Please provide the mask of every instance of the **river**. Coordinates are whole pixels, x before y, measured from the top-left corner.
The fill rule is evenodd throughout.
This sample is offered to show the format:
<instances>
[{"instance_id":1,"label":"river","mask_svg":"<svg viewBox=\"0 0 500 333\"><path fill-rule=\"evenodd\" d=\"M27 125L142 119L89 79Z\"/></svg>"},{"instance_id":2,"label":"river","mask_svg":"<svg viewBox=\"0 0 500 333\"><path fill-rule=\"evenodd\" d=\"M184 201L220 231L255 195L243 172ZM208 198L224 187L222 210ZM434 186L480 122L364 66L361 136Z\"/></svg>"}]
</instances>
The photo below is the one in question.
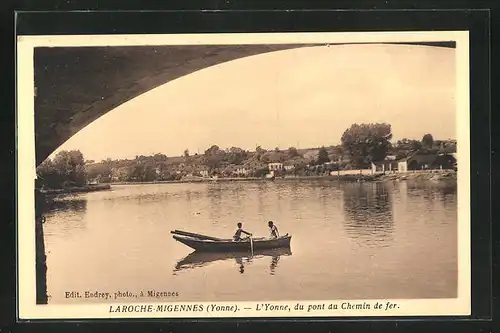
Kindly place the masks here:
<instances>
[{"instance_id":1,"label":"river","mask_svg":"<svg viewBox=\"0 0 500 333\"><path fill-rule=\"evenodd\" d=\"M148 301L233 301L286 300L452 298L457 296L457 202L456 183L426 182L385 182L346 183L312 180L308 181L231 182L180 184L152 184L113 186L111 190L65 196L57 200L46 215L45 234L47 257L47 284L49 303L118 302L101 298L85 298L85 290L88 296L109 292L111 296L149 294ZM191 249L172 239L171 230L177 229L230 238L236 229L236 222L243 221L243 227L255 236L268 236L267 220L274 220L281 234L290 233L292 238L290 251L277 251L256 255L190 255ZM71 298L71 292L79 292L82 298Z\"/></svg>"}]
</instances>

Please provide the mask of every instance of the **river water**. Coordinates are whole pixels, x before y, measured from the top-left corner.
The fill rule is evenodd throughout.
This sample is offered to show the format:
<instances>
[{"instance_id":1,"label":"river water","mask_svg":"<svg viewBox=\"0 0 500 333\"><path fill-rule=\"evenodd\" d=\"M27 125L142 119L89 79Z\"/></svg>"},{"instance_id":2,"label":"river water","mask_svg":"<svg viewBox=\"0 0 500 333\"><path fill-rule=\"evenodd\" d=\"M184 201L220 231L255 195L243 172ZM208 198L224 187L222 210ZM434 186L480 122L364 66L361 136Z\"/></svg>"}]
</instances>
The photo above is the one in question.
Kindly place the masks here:
<instances>
[{"instance_id":1,"label":"river water","mask_svg":"<svg viewBox=\"0 0 500 333\"><path fill-rule=\"evenodd\" d=\"M342 183L316 180L311 181L231 182L180 184L156 184L113 186L111 190L67 196L58 199L46 216L45 231L48 270L47 285L50 303L161 301L233 301L284 300L454 298L457 294L457 203L456 184L395 182L383 183ZM235 230L237 221L243 221L243 227L255 236L268 236L267 220L275 221L281 234L290 233L292 238L290 251L272 251L255 255L190 255L192 250L172 239L171 230L177 229L230 238ZM111 294L113 299L93 298L96 292ZM71 292L79 292L82 298L73 298Z\"/></svg>"}]
</instances>

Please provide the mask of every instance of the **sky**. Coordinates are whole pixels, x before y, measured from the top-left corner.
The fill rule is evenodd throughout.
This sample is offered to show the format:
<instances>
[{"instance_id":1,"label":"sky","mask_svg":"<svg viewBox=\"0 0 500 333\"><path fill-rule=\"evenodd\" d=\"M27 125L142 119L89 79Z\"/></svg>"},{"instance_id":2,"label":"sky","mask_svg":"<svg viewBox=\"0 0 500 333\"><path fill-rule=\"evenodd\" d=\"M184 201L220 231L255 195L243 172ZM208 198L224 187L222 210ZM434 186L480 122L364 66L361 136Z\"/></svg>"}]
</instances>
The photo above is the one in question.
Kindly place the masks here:
<instances>
[{"instance_id":1,"label":"sky","mask_svg":"<svg viewBox=\"0 0 500 333\"><path fill-rule=\"evenodd\" d=\"M213 144L226 148L234 146L253 151L258 144L267 149L295 147L308 148L339 144L342 133L354 123L386 122L392 125L393 141L403 138L421 139L424 134L431 133L435 139L456 138L455 67L455 49L408 45L336 45L308 47L267 53L238 59L197 71L151 90L119 106L93 122L76 134L54 152L51 157L61 150L79 149L85 158L98 161L108 158L116 159L161 153L171 156L180 156L186 148L192 153L202 153Z\"/></svg>"}]
</instances>

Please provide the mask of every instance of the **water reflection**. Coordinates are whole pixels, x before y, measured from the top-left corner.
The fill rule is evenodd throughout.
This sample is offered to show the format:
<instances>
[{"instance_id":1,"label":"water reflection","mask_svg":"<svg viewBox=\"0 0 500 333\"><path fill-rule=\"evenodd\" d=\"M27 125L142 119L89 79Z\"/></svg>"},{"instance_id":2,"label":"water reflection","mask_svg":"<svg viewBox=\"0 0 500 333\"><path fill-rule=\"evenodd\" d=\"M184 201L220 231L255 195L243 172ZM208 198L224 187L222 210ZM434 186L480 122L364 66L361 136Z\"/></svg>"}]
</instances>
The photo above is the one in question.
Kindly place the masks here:
<instances>
[{"instance_id":1,"label":"water reflection","mask_svg":"<svg viewBox=\"0 0 500 333\"><path fill-rule=\"evenodd\" d=\"M69 197L62 199L57 199L49 200L47 212L72 212L70 211L79 212L85 212L87 208L87 200L80 198L74 198Z\"/></svg>"},{"instance_id":2,"label":"water reflection","mask_svg":"<svg viewBox=\"0 0 500 333\"><path fill-rule=\"evenodd\" d=\"M443 199L448 200L452 199L456 196L457 192L457 181L443 182L436 182L428 181L426 182L407 182L407 195L411 197L423 197L431 200L437 196L438 199Z\"/></svg>"},{"instance_id":3,"label":"water reflection","mask_svg":"<svg viewBox=\"0 0 500 333\"><path fill-rule=\"evenodd\" d=\"M353 238L368 246L389 246L393 238L394 226L391 191L386 187L389 185L382 183L358 183L354 184L346 184L343 190L343 205L345 217L345 228L348 234Z\"/></svg>"},{"instance_id":4,"label":"water reflection","mask_svg":"<svg viewBox=\"0 0 500 333\"><path fill-rule=\"evenodd\" d=\"M209 214L210 218L213 222L217 222L219 219L221 215L221 206L222 194L223 192L220 183L214 183L209 185L206 196L208 197L210 201Z\"/></svg>"},{"instance_id":5,"label":"water reflection","mask_svg":"<svg viewBox=\"0 0 500 333\"><path fill-rule=\"evenodd\" d=\"M211 264L230 260L234 260L236 268L237 268L240 274L244 274L246 266L257 260L271 257L269 268L269 274L274 275L279 263L281 256L291 256L292 254L290 248L283 248L281 249L261 250L254 252L253 256L247 252L230 252L226 253L204 252L200 252L194 251L184 258L178 261L174 269L174 276L177 271L188 270L204 267Z\"/></svg>"},{"instance_id":6,"label":"water reflection","mask_svg":"<svg viewBox=\"0 0 500 333\"><path fill-rule=\"evenodd\" d=\"M226 301L241 300L242 295L252 300L320 299L399 298L442 298L455 297L457 288L457 218L456 189L435 184L412 184L408 181L394 182L388 184L293 181L262 182L251 183L161 184L113 186L114 190L67 196L68 201L56 203L53 212L48 214L44 229L49 267L47 274L47 292L53 296L48 303L61 304L69 302L64 296L66 291L87 288L106 290L112 280L114 290L157 288L167 285L183 294L179 301ZM267 233L266 220L276 220L281 233L291 232L296 238L293 257L287 257L289 250L257 253L252 257L249 253L211 254L194 253L167 239L170 231L179 228L206 234L231 236L238 218L256 235ZM412 193L431 188L435 188L434 197L438 201L430 210L425 199ZM281 213L277 208L275 191L280 191ZM441 197L446 197L450 203L444 206ZM125 260L131 265L118 265ZM252 286L252 293L248 294L248 286ZM285 273L288 278L279 280Z\"/></svg>"},{"instance_id":7,"label":"water reflection","mask_svg":"<svg viewBox=\"0 0 500 333\"><path fill-rule=\"evenodd\" d=\"M49 199L48 201L44 231L46 236L59 236L65 238L76 234L75 232L84 230L86 225L85 222L85 217L87 209L87 199L80 196L72 197L74 196L68 196L66 197Z\"/></svg>"}]
</instances>

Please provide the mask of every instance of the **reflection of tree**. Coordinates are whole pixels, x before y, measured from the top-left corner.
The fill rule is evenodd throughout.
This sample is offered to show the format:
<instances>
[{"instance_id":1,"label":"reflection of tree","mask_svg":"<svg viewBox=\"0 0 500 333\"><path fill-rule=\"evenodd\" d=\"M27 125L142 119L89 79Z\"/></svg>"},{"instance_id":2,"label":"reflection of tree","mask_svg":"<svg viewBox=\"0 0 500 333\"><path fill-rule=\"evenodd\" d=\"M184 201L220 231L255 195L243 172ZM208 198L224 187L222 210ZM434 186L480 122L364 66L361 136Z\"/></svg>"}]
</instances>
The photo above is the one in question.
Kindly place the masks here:
<instances>
[{"instance_id":1,"label":"reflection of tree","mask_svg":"<svg viewBox=\"0 0 500 333\"><path fill-rule=\"evenodd\" d=\"M423 182L408 182L407 189L407 193L408 197L415 198L423 199L427 201L429 205L433 204L437 202L441 202L446 205L450 203L456 205L457 187L457 181L441 181L439 182L425 181Z\"/></svg>"},{"instance_id":2,"label":"reflection of tree","mask_svg":"<svg viewBox=\"0 0 500 333\"><path fill-rule=\"evenodd\" d=\"M343 199L345 218L345 228L348 234L352 237L359 240L368 245L382 246L392 239L393 225L392 201L391 195L386 187L383 183L364 183L360 184L348 184L343 189Z\"/></svg>"},{"instance_id":3,"label":"reflection of tree","mask_svg":"<svg viewBox=\"0 0 500 333\"><path fill-rule=\"evenodd\" d=\"M48 234L56 234L64 236L69 236L73 235L75 231L84 229L86 225L84 216L87 209L87 201L85 198L79 197L74 198L70 197L69 198L59 199L55 199L48 204L47 218L45 227Z\"/></svg>"},{"instance_id":4,"label":"reflection of tree","mask_svg":"<svg viewBox=\"0 0 500 333\"><path fill-rule=\"evenodd\" d=\"M37 189L35 191L35 216L37 219L42 218L44 214L48 209L49 206L49 202L46 196Z\"/></svg>"}]
</instances>

